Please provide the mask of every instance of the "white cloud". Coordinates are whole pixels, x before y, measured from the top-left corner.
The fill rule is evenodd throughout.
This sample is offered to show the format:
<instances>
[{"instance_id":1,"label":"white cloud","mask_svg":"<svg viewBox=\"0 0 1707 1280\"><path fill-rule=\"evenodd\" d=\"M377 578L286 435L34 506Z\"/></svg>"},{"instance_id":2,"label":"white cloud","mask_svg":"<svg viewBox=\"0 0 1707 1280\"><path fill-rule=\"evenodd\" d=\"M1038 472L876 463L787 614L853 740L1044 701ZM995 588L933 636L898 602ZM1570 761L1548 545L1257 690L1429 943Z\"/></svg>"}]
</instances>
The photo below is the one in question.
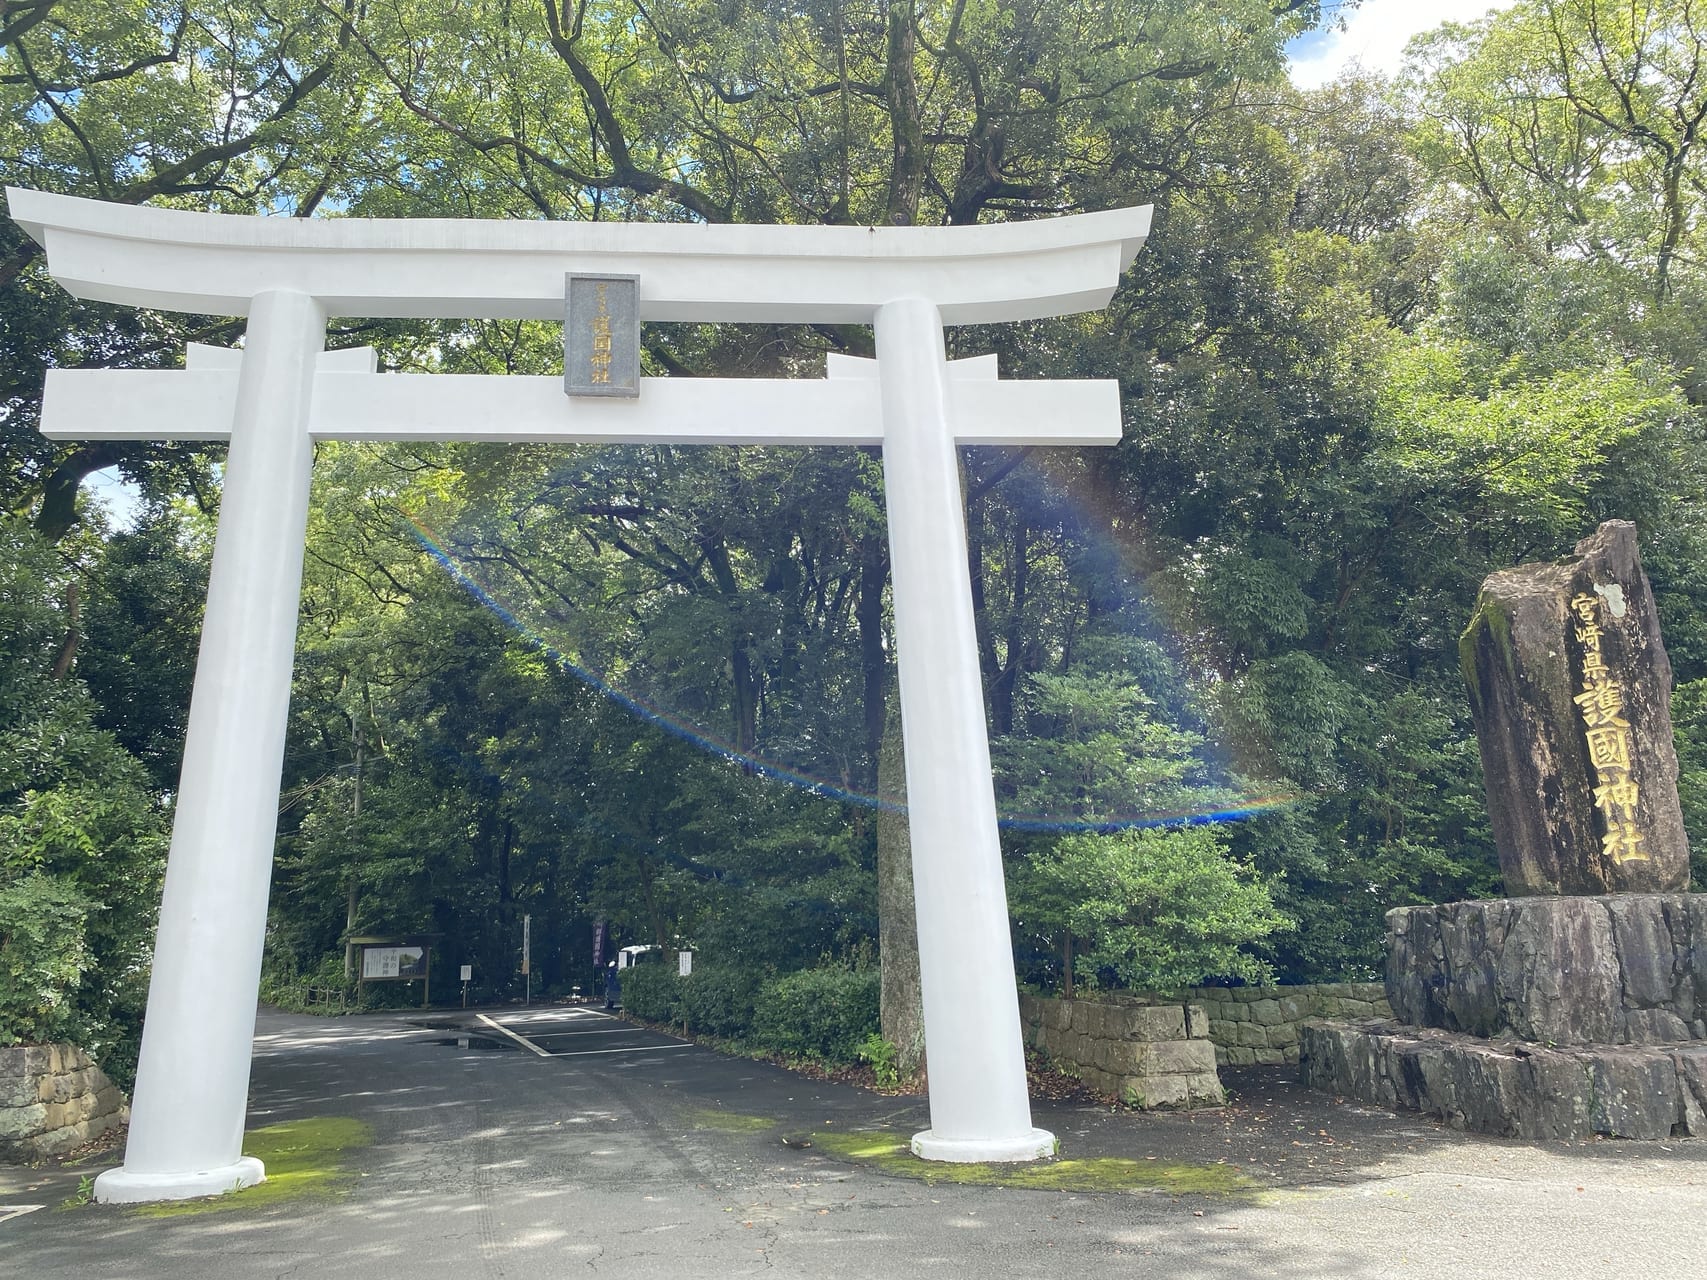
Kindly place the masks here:
<instances>
[{"instance_id":1,"label":"white cloud","mask_svg":"<svg viewBox=\"0 0 1707 1280\"><path fill-rule=\"evenodd\" d=\"M1307 43L1313 47L1293 58L1290 78L1301 88L1314 88L1331 81L1355 62L1370 70L1394 75L1401 66L1404 47L1412 37L1447 22L1464 22L1478 19L1491 9L1508 9L1516 0L1365 0L1361 6L1347 15L1346 31L1326 33Z\"/></svg>"}]
</instances>

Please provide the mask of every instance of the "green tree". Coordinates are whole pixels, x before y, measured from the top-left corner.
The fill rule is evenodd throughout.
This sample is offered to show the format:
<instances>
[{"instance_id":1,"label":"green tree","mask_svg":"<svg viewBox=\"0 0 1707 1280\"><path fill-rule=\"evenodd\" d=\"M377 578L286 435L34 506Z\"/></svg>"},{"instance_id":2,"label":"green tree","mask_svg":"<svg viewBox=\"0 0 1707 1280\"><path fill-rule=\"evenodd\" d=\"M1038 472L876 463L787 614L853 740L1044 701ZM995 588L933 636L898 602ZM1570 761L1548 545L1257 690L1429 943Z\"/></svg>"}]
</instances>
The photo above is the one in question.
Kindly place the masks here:
<instances>
[{"instance_id":1,"label":"green tree","mask_svg":"<svg viewBox=\"0 0 1707 1280\"><path fill-rule=\"evenodd\" d=\"M0 1043L69 1038L86 1048L116 1080L126 1084L134 1068L152 935L165 854L165 822L142 767L94 723L95 709L82 685L60 664L67 647L67 617L52 606L73 573L43 541L15 520L0 521L0 630L10 641L0 655Z\"/></svg>"}]
</instances>

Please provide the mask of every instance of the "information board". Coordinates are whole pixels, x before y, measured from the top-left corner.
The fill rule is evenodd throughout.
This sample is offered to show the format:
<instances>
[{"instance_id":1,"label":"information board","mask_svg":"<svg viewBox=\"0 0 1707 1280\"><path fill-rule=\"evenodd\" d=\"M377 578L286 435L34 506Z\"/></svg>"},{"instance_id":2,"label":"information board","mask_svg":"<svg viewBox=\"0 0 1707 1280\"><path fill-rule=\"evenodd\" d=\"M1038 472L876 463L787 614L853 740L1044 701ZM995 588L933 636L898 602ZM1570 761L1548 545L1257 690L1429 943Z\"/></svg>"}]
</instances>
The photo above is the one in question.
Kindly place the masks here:
<instances>
[{"instance_id":1,"label":"information board","mask_svg":"<svg viewBox=\"0 0 1707 1280\"><path fill-rule=\"evenodd\" d=\"M426 972L426 948L422 946L367 946L363 948L361 977L364 981L379 980L404 980L424 977Z\"/></svg>"}]
</instances>

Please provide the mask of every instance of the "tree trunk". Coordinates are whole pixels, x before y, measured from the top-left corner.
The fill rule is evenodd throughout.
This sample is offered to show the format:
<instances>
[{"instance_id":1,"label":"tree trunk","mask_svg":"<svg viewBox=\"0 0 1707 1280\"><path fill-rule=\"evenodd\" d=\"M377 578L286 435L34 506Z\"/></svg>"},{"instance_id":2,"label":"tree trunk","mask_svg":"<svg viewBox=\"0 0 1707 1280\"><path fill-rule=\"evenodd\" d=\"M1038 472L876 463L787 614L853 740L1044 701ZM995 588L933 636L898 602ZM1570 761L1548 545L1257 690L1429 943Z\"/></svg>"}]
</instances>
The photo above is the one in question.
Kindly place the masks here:
<instances>
[{"instance_id":1,"label":"tree trunk","mask_svg":"<svg viewBox=\"0 0 1707 1280\"><path fill-rule=\"evenodd\" d=\"M891 125L892 159L886 214L891 225L911 225L916 219L928 161L922 125L917 82L914 69L917 45L912 0L890 0L887 17L886 43L885 98Z\"/></svg>"},{"instance_id":2,"label":"tree trunk","mask_svg":"<svg viewBox=\"0 0 1707 1280\"><path fill-rule=\"evenodd\" d=\"M80 638L80 600L78 584L74 581L67 584L65 594L67 631L58 654L51 668L51 678L56 681L66 678L72 665Z\"/></svg>"},{"instance_id":3,"label":"tree trunk","mask_svg":"<svg viewBox=\"0 0 1707 1280\"><path fill-rule=\"evenodd\" d=\"M884 645L882 600L888 565L886 545L881 533L868 535L862 542L860 577L855 612L858 625L861 661L865 743L863 785L879 792L880 757L885 730L885 691L888 681L888 656Z\"/></svg>"},{"instance_id":4,"label":"tree trunk","mask_svg":"<svg viewBox=\"0 0 1707 1280\"><path fill-rule=\"evenodd\" d=\"M905 761L898 696L892 693L887 701L885 731L879 759L878 792L886 804L877 815L879 940L881 973L881 1033L897 1049L896 1068L903 1081L912 1080L925 1068L925 1046L911 848L907 815L902 807L906 791Z\"/></svg>"},{"instance_id":5,"label":"tree trunk","mask_svg":"<svg viewBox=\"0 0 1707 1280\"><path fill-rule=\"evenodd\" d=\"M77 522L76 502L81 484L88 476L115 464L123 454L122 446L116 442L96 442L82 445L55 465L43 481L41 504L34 523L36 531L50 542L59 543Z\"/></svg>"}]
</instances>

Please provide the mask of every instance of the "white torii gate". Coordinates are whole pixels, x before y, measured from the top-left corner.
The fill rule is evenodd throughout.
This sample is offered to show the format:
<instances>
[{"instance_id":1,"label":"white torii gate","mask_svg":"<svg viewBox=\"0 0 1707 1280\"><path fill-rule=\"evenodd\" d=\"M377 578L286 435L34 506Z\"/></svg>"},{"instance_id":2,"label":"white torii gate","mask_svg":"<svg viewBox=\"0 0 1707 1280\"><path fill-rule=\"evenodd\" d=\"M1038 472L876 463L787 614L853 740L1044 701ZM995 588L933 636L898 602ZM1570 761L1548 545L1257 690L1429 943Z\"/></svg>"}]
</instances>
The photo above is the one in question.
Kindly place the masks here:
<instances>
[{"instance_id":1,"label":"white torii gate","mask_svg":"<svg viewBox=\"0 0 1707 1280\"><path fill-rule=\"evenodd\" d=\"M189 213L8 189L11 216L45 247L52 276L78 297L159 309L249 317L241 351L191 346L184 371L50 371L41 424L48 437L230 441L125 1162L95 1181L99 1201L186 1199L260 1181L261 1162L240 1154L294 653L314 439L383 439L883 446L932 1123L911 1144L927 1160L1016 1162L1051 1154L1055 1138L1031 1124L969 581L957 444L1114 444L1120 437L1120 401L1114 381L996 382L994 357L947 363L942 326L1069 314L1103 308L1149 232L1149 207L965 229L272 218ZM831 358L826 380L642 379L638 398L569 399L558 377L378 374L371 349L323 351L328 317L562 319L566 273L637 274L639 318L655 321L873 324L877 361Z\"/></svg>"}]
</instances>

